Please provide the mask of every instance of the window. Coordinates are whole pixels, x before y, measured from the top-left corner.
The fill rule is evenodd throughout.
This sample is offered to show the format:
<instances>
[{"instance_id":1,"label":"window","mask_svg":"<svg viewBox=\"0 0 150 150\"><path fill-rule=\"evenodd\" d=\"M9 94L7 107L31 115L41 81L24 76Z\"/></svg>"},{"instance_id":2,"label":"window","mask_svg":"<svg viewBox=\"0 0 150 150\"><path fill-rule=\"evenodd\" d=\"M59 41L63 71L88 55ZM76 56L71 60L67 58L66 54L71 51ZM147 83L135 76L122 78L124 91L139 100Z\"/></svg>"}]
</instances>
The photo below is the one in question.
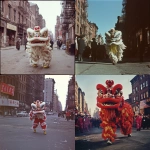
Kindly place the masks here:
<instances>
[{"instance_id":1,"label":"window","mask_svg":"<svg viewBox=\"0 0 150 150\"><path fill-rule=\"evenodd\" d=\"M141 83L141 85L141 91L143 88Z\"/></svg>"},{"instance_id":2,"label":"window","mask_svg":"<svg viewBox=\"0 0 150 150\"><path fill-rule=\"evenodd\" d=\"M145 98L145 92L143 95L143 98Z\"/></svg>"},{"instance_id":3,"label":"window","mask_svg":"<svg viewBox=\"0 0 150 150\"><path fill-rule=\"evenodd\" d=\"M11 19L11 5L8 5L8 18Z\"/></svg>"},{"instance_id":4,"label":"window","mask_svg":"<svg viewBox=\"0 0 150 150\"><path fill-rule=\"evenodd\" d=\"M148 81L146 81L146 87L148 87Z\"/></svg>"},{"instance_id":5,"label":"window","mask_svg":"<svg viewBox=\"0 0 150 150\"><path fill-rule=\"evenodd\" d=\"M136 86L136 91L137 93L138 89Z\"/></svg>"},{"instance_id":6,"label":"window","mask_svg":"<svg viewBox=\"0 0 150 150\"><path fill-rule=\"evenodd\" d=\"M134 100L135 103L135 96L133 100Z\"/></svg>"},{"instance_id":7,"label":"window","mask_svg":"<svg viewBox=\"0 0 150 150\"><path fill-rule=\"evenodd\" d=\"M148 90L146 93L146 98L148 98Z\"/></svg>"},{"instance_id":8,"label":"window","mask_svg":"<svg viewBox=\"0 0 150 150\"><path fill-rule=\"evenodd\" d=\"M4 4L3 0L0 1L0 6L1 12L4 12L4 6L3 2Z\"/></svg>"},{"instance_id":9,"label":"window","mask_svg":"<svg viewBox=\"0 0 150 150\"><path fill-rule=\"evenodd\" d=\"M143 99L143 94L141 94L141 99Z\"/></svg>"},{"instance_id":10,"label":"window","mask_svg":"<svg viewBox=\"0 0 150 150\"><path fill-rule=\"evenodd\" d=\"M138 96L136 96L136 101L138 101Z\"/></svg>"},{"instance_id":11,"label":"window","mask_svg":"<svg viewBox=\"0 0 150 150\"><path fill-rule=\"evenodd\" d=\"M14 21L16 21L16 10L14 10Z\"/></svg>"},{"instance_id":12,"label":"window","mask_svg":"<svg viewBox=\"0 0 150 150\"><path fill-rule=\"evenodd\" d=\"M133 89L133 94L135 94L135 89Z\"/></svg>"},{"instance_id":13,"label":"window","mask_svg":"<svg viewBox=\"0 0 150 150\"><path fill-rule=\"evenodd\" d=\"M142 76L140 76L141 81L142 80Z\"/></svg>"},{"instance_id":14,"label":"window","mask_svg":"<svg viewBox=\"0 0 150 150\"><path fill-rule=\"evenodd\" d=\"M18 20L19 18L19 24L20 22L20 13L18 13L19 16Z\"/></svg>"},{"instance_id":15,"label":"window","mask_svg":"<svg viewBox=\"0 0 150 150\"><path fill-rule=\"evenodd\" d=\"M145 82L143 82L143 88L145 88Z\"/></svg>"}]
</instances>

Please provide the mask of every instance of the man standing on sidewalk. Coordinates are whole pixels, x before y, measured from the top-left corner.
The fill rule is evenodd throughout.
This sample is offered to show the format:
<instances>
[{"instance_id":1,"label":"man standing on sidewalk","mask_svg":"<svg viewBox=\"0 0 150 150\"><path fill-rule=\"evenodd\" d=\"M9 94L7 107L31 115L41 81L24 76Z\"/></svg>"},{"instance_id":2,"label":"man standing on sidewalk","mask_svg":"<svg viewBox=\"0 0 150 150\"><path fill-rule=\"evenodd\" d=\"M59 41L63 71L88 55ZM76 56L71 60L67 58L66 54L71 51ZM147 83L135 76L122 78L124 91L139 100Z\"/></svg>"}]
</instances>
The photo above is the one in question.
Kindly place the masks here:
<instances>
[{"instance_id":1,"label":"man standing on sidewalk","mask_svg":"<svg viewBox=\"0 0 150 150\"><path fill-rule=\"evenodd\" d=\"M85 44L84 37L83 34L79 40L78 45L79 56L78 54L78 60L82 62L83 60L83 56L82 56L85 49Z\"/></svg>"},{"instance_id":2,"label":"man standing on sidewalk","mask_svg":"<svg viewBox=\"0 0 150 150\"><path fill-rule=\"evenodd\" d=\"M21 39L19 38L18 37L16 44L16 49L20 50Z\"/></svg>"}]
</instances>

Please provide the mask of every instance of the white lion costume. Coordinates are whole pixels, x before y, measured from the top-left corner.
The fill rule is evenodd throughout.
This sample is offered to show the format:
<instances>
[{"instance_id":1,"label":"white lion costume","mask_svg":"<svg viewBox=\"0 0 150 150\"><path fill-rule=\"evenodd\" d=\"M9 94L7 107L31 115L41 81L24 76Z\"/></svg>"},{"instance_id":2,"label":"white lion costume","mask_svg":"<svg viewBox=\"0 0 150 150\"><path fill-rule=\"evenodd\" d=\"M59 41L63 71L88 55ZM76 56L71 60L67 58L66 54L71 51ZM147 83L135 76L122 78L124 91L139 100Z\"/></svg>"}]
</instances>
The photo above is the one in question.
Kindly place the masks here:
<instances>
[{"instance_id":1,"label":"white lion costume","mask_svg":"<svg viewBox=\"0 0 150 150\"><path fill-rule=\"evenodd\" d=\"M38 127L39 123L44 132L45 135L46 133L46 127L47 129L46 120L45 106L45 102L44 102L37 100L35 101L37 102L32 103L31 106L32 108L29 114L29 115L31 122L33 119L33 123L32 127L34 131L35 134L36 132L36 128Z\"/></svg>"},{"instance_id":2,"label":"white lion costume","mask_svg":"<svg viewBox=\"0 0 150 150\"><path fill-rule=\"evenodd\" d=\"M27 47L26 45L27 49L26 50L29 56L30 61L30 65L35 66L33 67L37 67L38 65L39 60L41 59L43 62L43 67L45 68L49 68L51 59L51 55L50 38L48 36L48 29L46 27L42 29L41 30L39 26L35 26L34 29L34 30L30 28L27 29L27 38L28 42L27 43Z\"/></svg>"},{"instance_id":3,"label":"white lion costume","mask_svg":"<svg viewBox=\"0 0 150 150\"><path fill-rule=\"evenodd\" d=\"M111 30L105 33L106 39L106 44L105 49L106 47L106 52L109 56L109 57L111 60L113 64L115 64L119 61L122 61L123 54L123 50L127 48L126 47L123 42L122 39L122 32L114 29L113 27Z\"/></svg>"}]
</instances>

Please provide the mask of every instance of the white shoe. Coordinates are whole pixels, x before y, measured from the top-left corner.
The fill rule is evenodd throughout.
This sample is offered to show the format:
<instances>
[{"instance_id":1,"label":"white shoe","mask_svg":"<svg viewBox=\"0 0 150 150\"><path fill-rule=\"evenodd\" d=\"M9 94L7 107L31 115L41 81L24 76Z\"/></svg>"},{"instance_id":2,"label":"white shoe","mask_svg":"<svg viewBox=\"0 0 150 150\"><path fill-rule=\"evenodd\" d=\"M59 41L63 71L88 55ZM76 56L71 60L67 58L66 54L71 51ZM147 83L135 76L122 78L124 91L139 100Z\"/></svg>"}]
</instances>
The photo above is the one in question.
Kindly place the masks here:
<instances>
[{"instance_id":1,"label":"white shoe","mask_svg":"<svg viewBox=\"0 0 150 150\"><path fill-rule=\"evenodd\" d=\"M113 143L109 140L108 139L107 144L111 145Z\"/></svg>"}]
</instances>

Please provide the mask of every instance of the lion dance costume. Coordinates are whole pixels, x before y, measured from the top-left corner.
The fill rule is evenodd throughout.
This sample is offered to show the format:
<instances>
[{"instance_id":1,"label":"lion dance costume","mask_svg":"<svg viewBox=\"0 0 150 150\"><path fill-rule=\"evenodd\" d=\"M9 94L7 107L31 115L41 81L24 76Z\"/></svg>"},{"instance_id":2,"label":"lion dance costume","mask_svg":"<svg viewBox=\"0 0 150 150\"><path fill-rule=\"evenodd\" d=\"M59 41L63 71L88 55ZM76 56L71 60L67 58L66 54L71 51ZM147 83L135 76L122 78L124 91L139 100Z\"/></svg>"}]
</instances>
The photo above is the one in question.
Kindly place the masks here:
<instances>
[{"instance_id":1,"label":"lion dance costume","mask_svg":"<svg viewBox=\"0 0 150 150\"><path fill-rule=\"evenodd\" d=\"M43 67L45 68L49 68L51 59L51 55L50 38L48 36L48 29L46 27L42 29L41 30L39 26L35 26L34 29L34 30L30 28L27 29L27 47L26 45L27 49L26 50L29 56L30 61L30 65L35 66L33 67L37 67L38 65L38 61L41 60L43 61Z\"/></svg>"},{"instance_id":2,"label":"lion dance costume","mask_svg":"<svg viewBox=\"0 0 150 150\"><path fill-rule=\"evenodd\" d=\"M106 83L107 86L106 87L101 84L98 84L96 87L98 91L97 101L97 105L100 109L101 107L100 116L102 123L99 125L103 128L102 137L103 139L108 140L107 143L110 144L115 140L116 134L115 134L117 127L116 125L119 125L121 129L121 133L128 136L129 138L131 135L132 126L133 120L133 114L132 107L128 103L124 101L122 90L123 88L121 84L118 84L114 86L114 81L112 80L107 80Z\"/></svg>"},{"instance_id":3,"label":"lion dance costume","mask_svg":"<svg viewBox=\"0 0 150 150\"><path fill-rule=\"evenodd\" d=\"M44 108L45 110L45 102L44 102L37 100L37 101L31 104L32 109L29 114L30 118L30 120L34 120L33 122L33 126L32 126L35 133L36 131L36 129L39 124L40 124L42 129L43 129L45 135L46 133L46 124L45 120L46 122L46 116Z\"/></svg>"},{"instance_id":4,"label":"lion dance costume","mask_svg":"<svg viewBox=\"0 0 150 150\"><path fill-rule=\"evenodd\" d=\"M115 64L119 61L122 61L123 54L123 50L127 48L126 47L123 42L122 39L122 32L114 29L113 27L111 30L105 33L106 44L105 46L107 55L108 55L113 64Z\"/></svg>"}]
</instances>

